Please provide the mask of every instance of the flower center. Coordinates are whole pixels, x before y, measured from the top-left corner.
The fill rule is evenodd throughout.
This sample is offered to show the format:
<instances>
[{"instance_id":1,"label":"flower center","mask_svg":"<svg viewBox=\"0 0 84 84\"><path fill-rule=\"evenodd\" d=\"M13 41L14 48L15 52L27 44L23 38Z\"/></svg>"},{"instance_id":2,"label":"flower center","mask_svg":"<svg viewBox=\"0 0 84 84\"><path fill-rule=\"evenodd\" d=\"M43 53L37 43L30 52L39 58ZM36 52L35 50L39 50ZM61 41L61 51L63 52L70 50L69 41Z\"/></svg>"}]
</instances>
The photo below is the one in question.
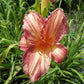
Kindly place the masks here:
<instances>
[{"instance_id":1,"label":"flower center","mask_svg":"<svg viewBox=\"0 0 84 84\"><path fill-rule=\"evenodd\" d=\"M37 48L41 50L51 49L52 47L53 38L49 38L48 36L43 36L38 38Z\"/></svg>"}]
</instances>

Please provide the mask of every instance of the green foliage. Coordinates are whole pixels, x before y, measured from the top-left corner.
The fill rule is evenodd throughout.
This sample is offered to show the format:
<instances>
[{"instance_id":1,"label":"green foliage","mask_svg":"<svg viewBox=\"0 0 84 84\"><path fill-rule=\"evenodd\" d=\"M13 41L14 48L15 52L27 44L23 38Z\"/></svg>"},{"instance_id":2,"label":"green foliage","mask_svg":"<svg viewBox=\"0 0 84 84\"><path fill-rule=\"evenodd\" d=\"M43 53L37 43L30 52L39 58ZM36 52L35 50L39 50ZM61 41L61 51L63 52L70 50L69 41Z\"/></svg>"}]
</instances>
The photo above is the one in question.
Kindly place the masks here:
<instances>
[{"instance_id":1,"label":"green foliage","mask_svg":"<svg viewBox=\"0 0 84 84\"><path fill-rule=\"evenodd\" d=\"M70 10L70 17L68 20L69 31L68 34L59 42L61 43L67 47L69 51L69 53L66 58L62 63L62 64L55 63L53 59L52 60L51 65L49 70L40 80L33 83L30 82L29 77L24 74L22 68L22 56L24 52L19 49L18 47L22 32L22 21L24 17L25 13L27 13L31 10L34 10L35 12L33 5L31 6L32 2L33 3L35 2L33 0L0 0L0 84L36 84L83 84L84 82L84 46L84 12L82 12L83 8L80 8L84 6L80 5L84 3L82 0L79 0L78 7L79 5L80 10L77 11L73 10L75 11ZM53 8L50 8L50 10L53 10L56 8L55 5L56 4L58 3L60 4L57 6L61 7L63 3L63 1L59 3L59 0L57 0L57 3L53 3ZM70 0L71 2L67 2L70 6L71 7L73 6L69 4L74 1L75 0ZM70 1L68 0L64 0L65 1ZM67 9L63 10L66 11L66 10ZM31 3L29 2L31 1ZM48 11L50 12L52 11ZM66 15L68 15L67 13Z\"/></svg>"},{"instance_id":2,"label":"green foliage","mask_svg":"<svg viewBox=\"0 0 84 84\"><path fill-rule=\"evenodd\" d=\"M39 0L35 0L35 11L40 14L41 11L40 10L41 6L40 8L40 1Z\"/></svg>"}]
</instances>

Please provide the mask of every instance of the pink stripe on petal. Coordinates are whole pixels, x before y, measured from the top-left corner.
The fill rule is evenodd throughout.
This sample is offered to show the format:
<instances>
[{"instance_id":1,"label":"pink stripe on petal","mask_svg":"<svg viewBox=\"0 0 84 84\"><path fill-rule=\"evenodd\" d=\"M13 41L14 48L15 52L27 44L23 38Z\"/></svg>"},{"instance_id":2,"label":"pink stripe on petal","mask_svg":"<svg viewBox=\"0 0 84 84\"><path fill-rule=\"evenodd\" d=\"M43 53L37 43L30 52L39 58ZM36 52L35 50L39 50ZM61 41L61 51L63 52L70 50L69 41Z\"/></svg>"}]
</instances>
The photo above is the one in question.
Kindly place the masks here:
<instances>
[{"instance_id":1,"label":"pink stripe on petal","mask_svg":"<svg viewBox=\"0 0 84 84\"><path fill-rule=\"evenodd\" d=\"M65 17L64 16L58 30L56 31L55 38L56 42L59 42L68 32L68 30L67 21Z\"/></svg>"},{"instance_id":2,"label":"pink stripe on petal","mask_svg":"<svg viewBox=\"0 0 84 84\"><path fill-rule=\"evenodd\" d=\"M25 37L23 32L22 37L19 44L19 48L24 51L26 51L28 47L26 38Z\"/></svg>"},{"instance_id":3,"label":"pink stripe on petal","mask_svg":"<svg viewBox=\"0 0 84 84\"><path fill-rule=\"evenodd\" d=\"M46 25L45 23L46 27L45 25L46 29L46 31L45 29L47 36L48 34L49 38L55 38L53 39L57 42L61 40L64 35L68 32L68 28L66 18L62 9L57 9L53 11L49 17L48 15L48 18L46 20Z\"/></svg>"},{"instance_id":4,"label":"pink stripe on petal","mask_svg":"<svg viewBox=\"0 0 84 84\"><path fill-rule=\"evenodd\" d=\"M55 43L57 44L53 46L52 51L52 57L54 58L55 62L59 63L63 63L62 62L65 58L68 53L68 50L66 48L66 46L65 48L62 44L58 43Z\"/></svg>"},{"instance_id":5,"label":"pink stripe on petal","mask_svg":"<svg viewBox=\"0 0 84 84\"><path fill-rule=\"evenodd\" d=\"M32 82L39 80L41 77L42 76L48 71L50 64L51 60L51 56L49 55L47 51L44 53L40 52L42 51L35 50L37 49L33 46L29 48L24 54L22 59L23 65L23 69L25 74L30 76L31 83Z\"/></svg>"},{"instance_id":6,"label":"pink stripe on petal","mask_svg":"<svg viewBox=\"0 0 84 84\"><path fill-rule=\"evenodd\" d=\"M31 32L30 34L27 30L24 30L25 35L24 35L26 39L27 43L29 46L27 47L31 46L36 45L38 40L37 41L37 37L32 35L31 36Z\"/></svg>"},{"instance_id":7,"label":"pink stripe on petal","mask_svg":"<svg viewBox=\"0 0 84 84\"><path fill-rule=\"evenodd\" d=\"M36 35L37 32L38 34L41 30L41 27L44 23L44 18L40 15L38 13L31 11L33 12L29 12L31 13L25 15L23 22L23 29L25 29L29 32L34 35Z\"/></svg>"},{"instance_id":8,"label":"pink stripe on petal","mask_svg":"<svg viewBox=\"0 0 84 84\"><path fill-rule=\"evenodd\" d=\"M41 31L44 23L45 23L45 19L40 15L38 13L31 11L33 12L31 12L28 14L26 14L23 20L23 32L27 33L25 35L25 36L28 42L26 43L34 45L37 43L38 39L40 36Z\"/></svg>"}]
</instances>

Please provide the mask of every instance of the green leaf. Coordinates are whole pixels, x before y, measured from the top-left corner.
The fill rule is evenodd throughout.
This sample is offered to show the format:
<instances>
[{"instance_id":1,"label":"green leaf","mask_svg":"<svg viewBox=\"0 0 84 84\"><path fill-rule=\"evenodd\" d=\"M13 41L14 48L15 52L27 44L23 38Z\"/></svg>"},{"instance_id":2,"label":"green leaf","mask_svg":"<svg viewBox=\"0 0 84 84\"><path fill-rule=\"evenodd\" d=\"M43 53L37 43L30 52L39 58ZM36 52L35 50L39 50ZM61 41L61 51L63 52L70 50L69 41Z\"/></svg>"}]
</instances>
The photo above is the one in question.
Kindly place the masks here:
<instances>
[{"instance_id":1,"label":"green leaf","mask_svg":"<svg viewBox=\"0 0 84 84\"><path fill-rule=\"evenodd\" d=\"M11 66L11 64L0 64L0 69L9 69Z\"/></svg>"},{"instance_id":2,"label":"green leaf","mask_svg":"<svg viewBox=\"0 0 84 84\"><path fill-rule=\"evenodd\" d=\"M68 79L61 78L63 79L61 80L64 80L70 83L71 84L78 84L76 83L75 82Z\"/></svg>"},{"instance_id":3,"label":"green leaf","mask_svg":"<svg viewBox=\"0 0 84 84\"><path fill-rule=\"evenodd\" d=\"M71 68L72 71L77 74L83 83L84 83L84 78L82 74L76 70Z\"/></svg>"},{"instance_id":4,"label":"green leaf","mask_svg":"<svg viewBox=\"0 0 84 84\"><path fill-rule=\"evenodd\" d=\"M20 75L15 77L18 79L19 78L29 78L29 76L27 76L24 74Z\"/></svg>"},{"instance_id":5,"label":"green leaf","mask_svg":"<svg viewBox=\"0 0 84 84\"><path fill-rule=\"evenodd\" d=\"M64 74L72 76L73 74L71 72L63 70L63 72Z\"/></svg>"},{"instance_id":6,"label":"green leaf","mask_svg":"<svg viewBox=\"0 0 84 84\"><path fill-rule=\"evenodd\" d=\"M78 31L79 34L83 29L84 25L84 22L83 22Z\"/></svg>"},{"instance_id":7,"label":"green leaf","mask_svg":"<svg viewBox=\"0 0 84 84\"><path fill-rule=\"evenodd\" d=\"M0 65L2 63L8 54L11 48L12 48L17 45L19 44L13 44L9 45L9 46L5 51L2 56L0 60Z\"/></svg>"},{"instance_id":8,"label":"green leaf","mask_svg":"<svg viewBox=\"0 0 84 84\"><path fill-rule=\"evenodd\" d=\"M16 66L14 71L14 66L15 62L13 62L10 74L8 78L5 82L4 84L9 84L12 80L13 77L17 75L16 74L22 69L20 66Z\"/></svg>"}]
</instances>

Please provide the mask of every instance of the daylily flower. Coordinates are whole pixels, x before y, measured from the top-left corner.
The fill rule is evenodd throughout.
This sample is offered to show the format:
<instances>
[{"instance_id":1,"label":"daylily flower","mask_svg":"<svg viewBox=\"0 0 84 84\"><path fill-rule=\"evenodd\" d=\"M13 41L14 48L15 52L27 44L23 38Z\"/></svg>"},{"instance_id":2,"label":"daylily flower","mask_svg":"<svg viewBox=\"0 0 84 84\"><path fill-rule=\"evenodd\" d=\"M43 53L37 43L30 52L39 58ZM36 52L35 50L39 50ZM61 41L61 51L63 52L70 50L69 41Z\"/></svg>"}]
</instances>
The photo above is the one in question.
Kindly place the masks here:
<instances>
[{"instance_id":1,"label":"daylily flower","mask_svg":"<svg viewBox=\"0 0 84 84\"><path fill-rule=\"evenodd\" d=\"M45 19L40 15L35 12L33 12L33 11L28 14L25 15L23 22L23 32L21 40L19 46L20 49L24 51L24 54L22 59L23 65L23 70L26 75L30 76L30 78L31 82L39 80L41 77L42 76L47 72L50 66L51 60L51 58L54 58L54 61L58 63L62 63L62 62L65 58L68 53L68 51L64 45L63 45L59 43L58 43L65 35L68 31L68 28L66 18L62 9L57 9L53 11L50 16L49 16Z\"/></svg>"}]
</instances>

